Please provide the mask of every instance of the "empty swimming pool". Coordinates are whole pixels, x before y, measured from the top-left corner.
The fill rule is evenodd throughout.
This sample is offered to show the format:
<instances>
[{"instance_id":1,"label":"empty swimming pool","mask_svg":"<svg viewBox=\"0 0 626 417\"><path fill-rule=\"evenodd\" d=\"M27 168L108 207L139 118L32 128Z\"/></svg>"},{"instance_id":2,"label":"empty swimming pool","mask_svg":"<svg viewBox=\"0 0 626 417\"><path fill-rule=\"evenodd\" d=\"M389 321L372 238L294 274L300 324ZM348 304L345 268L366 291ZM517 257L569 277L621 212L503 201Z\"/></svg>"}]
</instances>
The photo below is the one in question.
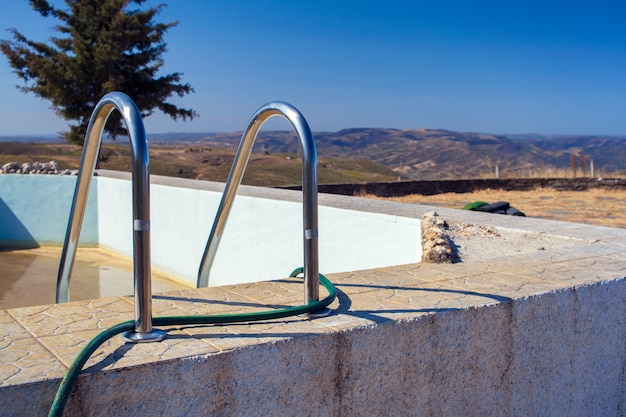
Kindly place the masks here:
<instances>
[{"instance_id":1,"label":"empty swimming pool","mask_svg":"<svg viewBox=\"0 0 626 417\"><path fill-rule=\"evenodd\" d=\"M284 278L303 263L301 193L294 191L241 186L213 267L210 285L215 286ZM419 216L383 213L368 209L368 202L361 199L359 204L327 204L334 196L320 196L319 219L320 249L320 273L341 272L419 262L421 255ZM151 223L152 269L168 277L175 277L184 285L195 286L198 269L224 185L211 182L151 176ZM58 246L63 243L76 177L1 175L0 180L0 244L11 247ZM131 181L129 172L100 171L93 181L82 229L79 253L86 246L98 247L128 259L132 257ZM73 299L77 300L81 277L76 268L69 288ZM53 286L56 279L56 265L43 280ZM105 276L109 273L105 268L88 274ZM125 285L132 291L132 278L127 275ZM54 303L54 287L49 296ZM153 292L160 292L154 281ZM109 293L100 290L100 296Z\"/></svg>"}]
</instances>

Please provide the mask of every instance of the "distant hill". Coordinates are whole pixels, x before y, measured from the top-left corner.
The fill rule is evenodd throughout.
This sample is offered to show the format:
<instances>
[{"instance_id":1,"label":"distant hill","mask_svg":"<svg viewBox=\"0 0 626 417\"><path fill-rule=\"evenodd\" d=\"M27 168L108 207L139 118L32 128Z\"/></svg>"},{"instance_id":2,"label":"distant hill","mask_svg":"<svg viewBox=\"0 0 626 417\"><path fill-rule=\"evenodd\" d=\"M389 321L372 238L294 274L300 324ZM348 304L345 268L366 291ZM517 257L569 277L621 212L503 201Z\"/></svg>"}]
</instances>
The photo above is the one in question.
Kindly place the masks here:
<instances>
[{"instance_id":1,"label":"distant hill","mask_svg":"<svg viewBox=\"0 0 626 417\"><path fill-rule=\"evenodd\" d=\"M572 155L584 155L587 161L593 160L596 171L609 172L620 171L626 169L626 138L602 136L565 136L523 135L511 136L441 130L420 129L408 130L373 128L357 128L331 132L319 132L314 134L319 155L348 159L367 159L384 165L406 178L424 180L474 178L491 175L497 165L502 176L526 177L530 174L548 176L555 170L570 170ZM283 152L297 153L299 146L293 132L260 132L255 145L255 151L268 153ZM237 145L241 137L240 133L216 134L199 140L220 144Z\"/></svg>"},{"instance_id":2,"label":"distant hill","mask_svg":"<svg viewBox=\"0 0 626 417\"><path fill-rule=\"evenodd\" d=\"M577 136L569 136L547 137L533 139L529 142L553 156L556 164L569 164L571 154L576 154L583 155L594 160L595 165L608 172L621 171L626 170L626 138L618 137L581 135Z\"/></svg>"},{"instance_id":3,"label":"distant hill","mask_svg":"<svg viewBox=\"0 0 626 417\"><path fill-rule=\"evenodd\" d=\"M405 179L429 180L492 177L497 166L502 177L554 176L555 171L569 171L573 155L583 155L586 162L593 160L595 171L603 175L626 170L626 138L622 137L579 135L560 136L531 134L519 135L496 135L484 133L458 132L445 130L413 129L354 128L333 132L314 132L318 156L341 160L368 160L386 167ZM234 151L241 138L242 132L223 133L180 133L150 134L148 138L152 147L183 146L189 145ZM295 154L299 152L299 145L293 131L260 131L253 152L267 157L276 154Z\"/></svg>"},{"instance_id":4,"label":"distant hill","mask_svg":"<svg viewBox=\"0 0 626 417\"><path fill-rule=\"evenodd\" d=\"M5 142L28 143L66 143L59 135L6 135L4 136L0 136L0 143Z\"/></svg>"}]
</instances>

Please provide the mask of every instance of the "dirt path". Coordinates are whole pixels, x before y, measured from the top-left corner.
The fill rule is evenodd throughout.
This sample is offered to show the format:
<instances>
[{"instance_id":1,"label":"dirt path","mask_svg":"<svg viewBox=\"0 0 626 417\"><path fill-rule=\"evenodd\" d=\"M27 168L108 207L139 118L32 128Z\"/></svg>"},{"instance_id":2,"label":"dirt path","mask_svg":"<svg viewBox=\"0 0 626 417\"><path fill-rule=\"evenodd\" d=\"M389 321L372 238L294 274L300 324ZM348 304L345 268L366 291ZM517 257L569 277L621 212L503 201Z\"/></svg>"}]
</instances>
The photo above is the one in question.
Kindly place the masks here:
<instances>
[{"instance_id":1,"label":"dirt path","mask_svg":"<svg viewBox=\"0 0 626 417\"><path fill-rule=\"evenodd\" d=\"M613 191L598 189L577 192L565 191L557 191L550 189L539 189L531 191L514 191L486 190L463 194L448 193L430 196L414 195L387 199L391 200L416 204L420 204L461 209L466 204L473 201L484 201L490 203L501 201L508 201L511 205L525 213L527 216L548 219L613 227L626 227L626 191Z\"/></svg>"}]
</instances>

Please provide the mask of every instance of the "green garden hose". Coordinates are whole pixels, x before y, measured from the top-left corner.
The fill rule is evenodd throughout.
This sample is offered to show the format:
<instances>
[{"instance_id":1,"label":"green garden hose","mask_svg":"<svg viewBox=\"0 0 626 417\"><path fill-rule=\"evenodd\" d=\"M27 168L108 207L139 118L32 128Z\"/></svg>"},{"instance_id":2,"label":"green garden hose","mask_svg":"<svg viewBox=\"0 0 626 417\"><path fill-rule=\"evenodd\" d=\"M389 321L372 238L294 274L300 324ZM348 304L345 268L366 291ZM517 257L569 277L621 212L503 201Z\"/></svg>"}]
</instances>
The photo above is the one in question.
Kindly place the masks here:
<instances>
[{"instance_id":1,"label":"green garden hose","mask_svg":"<svg viewBox=\"0 0 626 417\"><path fill-rule=\"evenodd\" d=\"M154 326L193 325L202 324L219 324L247 322L276 319L319 311L332 303L336 297L336 290L332 283L323 275L319 274L320 283L326 288L329 294L324 299L303 305L267 311L247 313L191 316L171 316L155 317L151 320ZM49 413L49 417L61 417L66 403L81 370L89 358L100 345L116 335L134 329L134 321L130 320L111 327L103 331L91 340L79 353L68 369L57 391ZM294 277L302 272L302 267L291 272L290 277Z\"/></svg>"}]
</instances>

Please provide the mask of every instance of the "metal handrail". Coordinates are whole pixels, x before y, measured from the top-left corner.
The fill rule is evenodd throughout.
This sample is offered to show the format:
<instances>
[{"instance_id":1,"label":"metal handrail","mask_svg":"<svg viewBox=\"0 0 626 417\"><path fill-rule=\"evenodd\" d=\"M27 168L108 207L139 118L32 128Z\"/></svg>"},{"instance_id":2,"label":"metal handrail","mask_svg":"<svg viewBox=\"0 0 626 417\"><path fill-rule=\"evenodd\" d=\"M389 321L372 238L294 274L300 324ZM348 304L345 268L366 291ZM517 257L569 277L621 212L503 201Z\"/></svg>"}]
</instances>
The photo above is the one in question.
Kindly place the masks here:
<instances>
[{"instance_id":1,"label":"metal handrail","mask_svg":"<svg viewBox=\"0 0 626 417\"><path fill-rule=\"evenodd\" d=\"M303 219L305 303L319 300L319 266L318 245L317 154L314 139L310 129L303 115L292 105L282 102L271 102L263 106L252 116L242 136L225 188L201 262L198 274L197 287L207 287L211 270L230 210L250 157L255 140L260 129L267 120L274 116L281 116L289 121L298 136L303 162L302 184L303 196Z\"/></svg>"},{"instance_id":2,"label":"metal handrail","mask_svg":"<svg viewBox=\"0 0 626 417\"><path fill-rule=\"evenodd\" d=\"M106 122L111 113L116 109L121 113L129 134L132 154L133 233L133 257L135 316L135 330L125 334L124 339L135 342L163 340L165 332L152 328L151 270L150 247L150 201L149 154L146 133L140 112L133 101L126 94L114 92L106 95L98 102L90 118L84 143L79 172L61 257L57 281L56 296L56 303L69 302L69 283L79 239L90 187L99 151Z\"/></svg>"}]
</instances>

